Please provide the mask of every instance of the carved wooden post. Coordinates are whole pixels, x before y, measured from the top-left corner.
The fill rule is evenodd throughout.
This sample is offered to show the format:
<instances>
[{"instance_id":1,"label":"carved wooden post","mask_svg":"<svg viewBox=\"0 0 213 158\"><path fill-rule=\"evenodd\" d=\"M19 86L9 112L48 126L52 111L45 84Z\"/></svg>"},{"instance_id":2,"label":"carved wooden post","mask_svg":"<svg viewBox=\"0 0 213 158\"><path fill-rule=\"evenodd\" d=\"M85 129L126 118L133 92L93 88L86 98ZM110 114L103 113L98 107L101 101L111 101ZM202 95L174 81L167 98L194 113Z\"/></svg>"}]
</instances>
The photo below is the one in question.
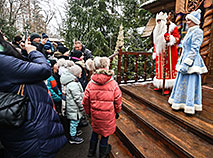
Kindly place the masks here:
<instances>
[{"instance_id":1,"label":"carved wooden post","mask_svg":"<svg viewBox=\"0 0 213 158\"><path fill-rule=\"evenodd\" d=\"M204 23L202 27L204 32L203 33L204 39L203 37L203 42L200 49L201 55L202 56L204 61L206 65L208 68L209 70L210 68L208 66L210 65L210 55L213 51L211 48L211 41L212 43L211 39L213 38L212 27L213 29L213 19L212 21L213 15L213 8L211 7L205 9L204 19ZM202 74L202 83L205 83L206 81L206 80L208 73L204 74Z\"/></svg>"},{"instance_id":2,"label":"carved wooden post","mask_svg":"<svg viewBox=\"0 0 213 158\"><path fill-rule=\"evenodd\" d=\"M146 81L146 77L147 77L146 73L147 61L147 56L145 56L144 69L144 81Z\"/></svg>"},{"instance_id":3,"label":"carved wooden post","mask_svg":"<svg viewBox=\"0 0 213 158\"><path fill-rule=\"evenodd\" d=\"M136 61L135 70L134 79L135 77L135 82L139 81L138 80L138 73L137 75L138 67L138 60L139 54L136 55Z\"/></svg>"},{"instance_id":4,"label":"carved wooden post","mask_svg":"<svg viewBox=\"0 0 213 158\"><path fill-rule=\"evenodd\" d=\"M124 66L124 82L127 83L127 60L128 54L127 53L129 52L125 52Z\"/></svg>"},{"instance_id":5,"label":"carved wooden post","mask_svg":"<svg viewBox=\"0 0 213 158\"><path fill-rule=\"evenodd\" d=\"M118 72L117 81L120 85L121 81L121 61L122 51L120 47L118 57Z\"/></svg>"}]
</instances>

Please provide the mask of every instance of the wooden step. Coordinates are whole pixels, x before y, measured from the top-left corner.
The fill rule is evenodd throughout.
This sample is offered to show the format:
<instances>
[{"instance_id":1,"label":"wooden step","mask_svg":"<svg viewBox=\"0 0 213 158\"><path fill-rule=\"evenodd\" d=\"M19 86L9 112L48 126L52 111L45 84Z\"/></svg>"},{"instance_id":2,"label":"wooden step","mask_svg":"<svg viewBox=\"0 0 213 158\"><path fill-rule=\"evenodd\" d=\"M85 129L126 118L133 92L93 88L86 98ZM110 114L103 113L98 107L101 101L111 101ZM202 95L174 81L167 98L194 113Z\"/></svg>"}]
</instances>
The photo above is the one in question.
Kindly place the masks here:
<instances>
[{"instance_id":1,"label":"wooden step","mask_svg":"<svg viewBox=\"0 0 213 158\"><path fill-rule=\"evenodd\" d=\"M133 156L128 150L126 146L124 146L124 145L120 140L116 134L114 134L109 137L109 142L112 146L112 149L110 154L110 158L133 158Z\"/></svg>"},{"instance_id":2,"label":"wooden step","mask_svg":"<svg viewBox=\"0 0 213 158\"><path fill-rule=\"evenodd\" d=\"M213 145L212 145L204 140L199 138L198 136L190 132L178 125L174 122L170 120L166 117L154 111L148 107L135 100L134 100L129 96L127 94L123 93L123 109L128 115L132 117L145 128L149 130L153 135L159 138L164 143L180 157L192 157L205 158L209 158L213 157Z\"/></svg>"},{"instance_id":3,"label":"wooden step","mask_svg":"<svg viewBox=\"0 0 213 158\"><path fill-rule=\"evenodd\" d=\"M121 140L128 148L132 154L133 155L138 158L146 157L147 158L175 158L177 157L174 152L173 152L158 139L152 136L149 132L144 129L127 115L124 111L122 111L118 120L117 121L117 132L116 132Z\"/></svg>"},{"instance_id":4,"label":"wooden step","mask_svg":"<svg viewBox=\"0 0 213 158\"><path fill-rule=\"evenodd\" d=\"M159 113L163 114L165 116L170 119L174 121L178 124L196 134L212 144L213 144L213 127L212 123L199 118L197 115L186 115L184 112L180 111L176 111L172 110L172 109L168 103L168 97L163 96L159 93L154 91L148 87L147 86L137 85L133 85L129 86L120 86L121 90L132 97L143 103Z\"/></svg>"}]
</instances>

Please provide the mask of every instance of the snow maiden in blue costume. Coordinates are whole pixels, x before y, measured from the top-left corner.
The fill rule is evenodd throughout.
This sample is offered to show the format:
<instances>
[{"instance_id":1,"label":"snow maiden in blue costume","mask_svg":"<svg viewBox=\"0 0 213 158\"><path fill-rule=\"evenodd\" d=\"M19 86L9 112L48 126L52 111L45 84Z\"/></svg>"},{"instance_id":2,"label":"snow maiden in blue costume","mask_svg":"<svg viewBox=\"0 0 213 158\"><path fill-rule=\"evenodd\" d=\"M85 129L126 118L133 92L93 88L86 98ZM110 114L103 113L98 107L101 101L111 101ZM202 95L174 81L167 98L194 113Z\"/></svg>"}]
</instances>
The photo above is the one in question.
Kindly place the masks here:
<instances>
[{"instance_id":1,"label":"snow maiden in blue costume","mask_svg":"<svg viewBox=\"0 0 213 158\"><path fill-rule=\"evenodd\" d=\"M181 55L176 66L176 69L178 72L174 86L170 97L168 101L172 105L172 109L178 110L180 109L184 109L184 112L190 114L194 114L196 110L197 111L202 111L202 96L201 79L201 75L202 73L206 73L208 71L201 57L199 52L203 39L203 31L199 28L201 13L200 15L201 11L199 8L197 11L192 12L186 16L186 22L189 28L186 35L183 40L183 50Z\"/></svg>"}]
</instances>

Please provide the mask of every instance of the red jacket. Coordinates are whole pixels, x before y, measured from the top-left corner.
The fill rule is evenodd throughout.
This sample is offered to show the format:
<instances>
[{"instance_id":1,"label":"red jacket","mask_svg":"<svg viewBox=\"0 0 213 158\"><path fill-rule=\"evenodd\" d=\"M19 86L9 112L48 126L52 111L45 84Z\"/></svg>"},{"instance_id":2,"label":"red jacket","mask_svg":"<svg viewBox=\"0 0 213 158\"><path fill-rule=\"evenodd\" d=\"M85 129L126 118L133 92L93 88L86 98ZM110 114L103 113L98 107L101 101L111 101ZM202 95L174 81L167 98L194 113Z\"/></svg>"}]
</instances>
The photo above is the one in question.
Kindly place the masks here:
<instances>
[{"instance_id":1,"label":"red jacket","mask_svg":"<svg viewBox=\"0 0 213 158\"><path fill-rule=\"evenodd\" d=\"M91 80L88 84L84 93L83 99L83 103L84 107L86 113L89 114L89 110L90 112L92 121L92 125L93 131L105 137L110 135L114 133L116 129L116 123L115 112L118 113L121 111L122 95L122 94L118 85L116 81L114 80L113 79L112 75L113 75L112 71L104 69L100 69L95 72L97 73L93 75Z\"/></svg>"}]
</instances>

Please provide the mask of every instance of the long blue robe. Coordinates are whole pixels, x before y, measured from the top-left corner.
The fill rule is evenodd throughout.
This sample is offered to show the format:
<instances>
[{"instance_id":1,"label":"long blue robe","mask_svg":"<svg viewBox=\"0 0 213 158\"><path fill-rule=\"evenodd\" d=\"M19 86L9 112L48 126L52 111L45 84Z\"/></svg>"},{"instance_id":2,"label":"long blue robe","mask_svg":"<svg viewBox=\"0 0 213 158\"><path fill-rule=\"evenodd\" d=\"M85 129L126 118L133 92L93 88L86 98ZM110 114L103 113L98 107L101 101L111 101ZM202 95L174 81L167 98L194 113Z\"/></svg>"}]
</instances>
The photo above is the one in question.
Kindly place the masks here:
<instances>
[{"instance_id":1,"label":"long blue robe","mask_svg":"<svg viewBox=\"0 0 213 158\"><path fill-rule=\"evenodd\" d=\"M174 86L172 92L168 101L172 105L172 109L178 110L183 108L185 113L194 114L196 110L197 111L202 111L202 96L201 79L201 75L202 73L206 73L208 71L201 57L199 52L203 39L203 31L198 27L200 26L194 26L190 28L189 29L186 35L183 40L183 50L181 55L176 66L176 69L178 72ZM189 66L188 67L188 71L184 73L179 70L185 65Z\"/></svg>"}]
</instances>

